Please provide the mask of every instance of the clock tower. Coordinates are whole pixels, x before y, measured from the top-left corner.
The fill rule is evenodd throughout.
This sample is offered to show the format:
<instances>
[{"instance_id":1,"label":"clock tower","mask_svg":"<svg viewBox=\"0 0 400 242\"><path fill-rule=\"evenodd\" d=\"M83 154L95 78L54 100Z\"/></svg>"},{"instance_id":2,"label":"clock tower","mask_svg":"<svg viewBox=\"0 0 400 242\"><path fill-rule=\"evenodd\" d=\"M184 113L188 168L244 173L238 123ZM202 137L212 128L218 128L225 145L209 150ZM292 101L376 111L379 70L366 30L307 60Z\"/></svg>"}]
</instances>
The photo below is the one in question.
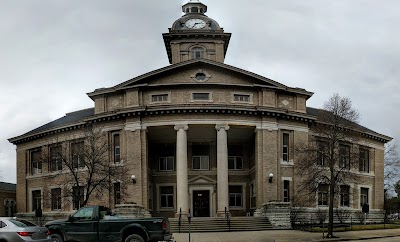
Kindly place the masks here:
<instances>
[{"instance_id":1,"label":"clock tower","mask_svg":"<svg viewBox=\"0 0 400 242\"><path fill-rule=\"evenodd\" d=\"M173 64L194 59L198 59L203 58L218 62L224 62L225 57L231 35L230 33L225 33L216 21L205 15L207 11L207 6L202 3L198 0L191 0L182 6L183 16L174 22L168 33L163 34L165 45L170 63Z\"/></svg>"}]
</instances>

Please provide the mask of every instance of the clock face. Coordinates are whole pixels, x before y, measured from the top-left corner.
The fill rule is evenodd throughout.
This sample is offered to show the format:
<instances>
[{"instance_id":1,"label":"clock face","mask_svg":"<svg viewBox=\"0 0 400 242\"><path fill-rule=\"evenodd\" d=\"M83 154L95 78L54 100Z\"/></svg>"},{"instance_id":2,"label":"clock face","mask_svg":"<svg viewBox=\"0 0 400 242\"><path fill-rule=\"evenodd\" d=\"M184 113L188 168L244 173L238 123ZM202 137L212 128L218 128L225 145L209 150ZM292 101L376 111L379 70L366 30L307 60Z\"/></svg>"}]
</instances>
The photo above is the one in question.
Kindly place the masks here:
<instances>
[{"instance_id":1,"label":"clock face","mask_svg":"<svg viewBox=\"0 0 400 242\"><path fill-rule=\"evenodd\" d=\"M185 22L185 25L187 28L198 29L204 28L206 26L206 22L204 20L200 19L190 19Z\"/></svg>"}]
</instances>

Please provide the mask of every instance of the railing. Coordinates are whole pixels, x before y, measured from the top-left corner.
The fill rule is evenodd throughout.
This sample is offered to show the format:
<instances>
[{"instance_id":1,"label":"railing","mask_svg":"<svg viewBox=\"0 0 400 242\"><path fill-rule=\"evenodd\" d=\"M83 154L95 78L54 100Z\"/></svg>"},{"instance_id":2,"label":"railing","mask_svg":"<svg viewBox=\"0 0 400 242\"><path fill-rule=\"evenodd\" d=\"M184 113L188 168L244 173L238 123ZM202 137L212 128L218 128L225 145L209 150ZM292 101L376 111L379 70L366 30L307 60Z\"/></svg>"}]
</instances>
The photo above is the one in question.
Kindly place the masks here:
<instances>
[{"instance_id":1,"label":"railing","mask_svg":"<svg viewBox=\"0 0 400 242\"><path fill-rule=\"evenodd\" d=\"M227 220L228 231L230 232L230 226L231 224L229 212L227 212L227 208L225 206L225 212L224 210L226 220Z\"/></svg>"},{"instance_id":2,"label":"railing","mask_svg":"<svg viewBox=\"0 0 400 242\"><path fill-rule=\"evenodd\" d=\"M181 222L181 207L179 211L179 215L178 228L180 234Z\"/></svg>"}]
</instances>

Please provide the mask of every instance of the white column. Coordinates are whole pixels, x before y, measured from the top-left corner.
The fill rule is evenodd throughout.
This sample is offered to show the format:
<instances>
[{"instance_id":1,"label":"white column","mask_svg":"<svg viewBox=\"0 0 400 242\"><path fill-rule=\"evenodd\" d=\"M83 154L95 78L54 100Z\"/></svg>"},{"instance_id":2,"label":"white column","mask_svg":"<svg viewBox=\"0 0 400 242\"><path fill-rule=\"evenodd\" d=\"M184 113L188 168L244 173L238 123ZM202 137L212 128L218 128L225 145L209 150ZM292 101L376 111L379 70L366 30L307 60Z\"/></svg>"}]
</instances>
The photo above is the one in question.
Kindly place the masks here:
<instances>
[{"instance_id":1,"label":"white column","mask_svg":"<svg viewBox=\"0 0 400 242\"><path fill-rule=\"evenodd\" d=\"M188 212L189 207L188 204L189 199L188 194L188 176L187 153L187 135L188 125L177 125L173 128L177 131L176 154L176 165L177 187L177 214L175 215L179 216L180 208L182 212L185 216Z\"/></svg>"},{"instance_id":2,"label":"white column","mask_svg":"<svg viewBox=\"0 0 400 242\"><path fill-rule=\"evenodd\" d=\"M227 130L229 130L229 126L222 124L217 124L215 127L217 131L217 189L218 195L217 193L218 204L217 213L219 216L223 216L225 211L225 207L229 212L229 195L228 172L228 151L227 134Z\"/></svg>"}]
</instances>

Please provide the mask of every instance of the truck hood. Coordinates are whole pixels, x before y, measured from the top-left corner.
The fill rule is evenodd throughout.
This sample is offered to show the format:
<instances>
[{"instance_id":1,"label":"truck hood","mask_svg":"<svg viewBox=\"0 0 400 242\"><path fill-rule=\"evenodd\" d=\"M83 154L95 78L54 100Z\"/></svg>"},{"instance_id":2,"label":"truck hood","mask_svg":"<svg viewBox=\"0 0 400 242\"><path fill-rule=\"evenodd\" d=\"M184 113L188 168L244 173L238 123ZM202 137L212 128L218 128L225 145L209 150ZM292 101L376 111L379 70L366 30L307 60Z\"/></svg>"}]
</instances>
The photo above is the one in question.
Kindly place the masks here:
<instances>
[{"instance_id":1,"label":"truck hood","mask_svg":"<svg viewBox=\"0 0 400 242\"><path fill-rule=\"evenodd\" d=\"M67 222L69 220L65 219L60 219L58 220L54 220L50 221L45 224L46 227L51 225L58 224L62 224Z\"/></svg>"}]
</instances>

